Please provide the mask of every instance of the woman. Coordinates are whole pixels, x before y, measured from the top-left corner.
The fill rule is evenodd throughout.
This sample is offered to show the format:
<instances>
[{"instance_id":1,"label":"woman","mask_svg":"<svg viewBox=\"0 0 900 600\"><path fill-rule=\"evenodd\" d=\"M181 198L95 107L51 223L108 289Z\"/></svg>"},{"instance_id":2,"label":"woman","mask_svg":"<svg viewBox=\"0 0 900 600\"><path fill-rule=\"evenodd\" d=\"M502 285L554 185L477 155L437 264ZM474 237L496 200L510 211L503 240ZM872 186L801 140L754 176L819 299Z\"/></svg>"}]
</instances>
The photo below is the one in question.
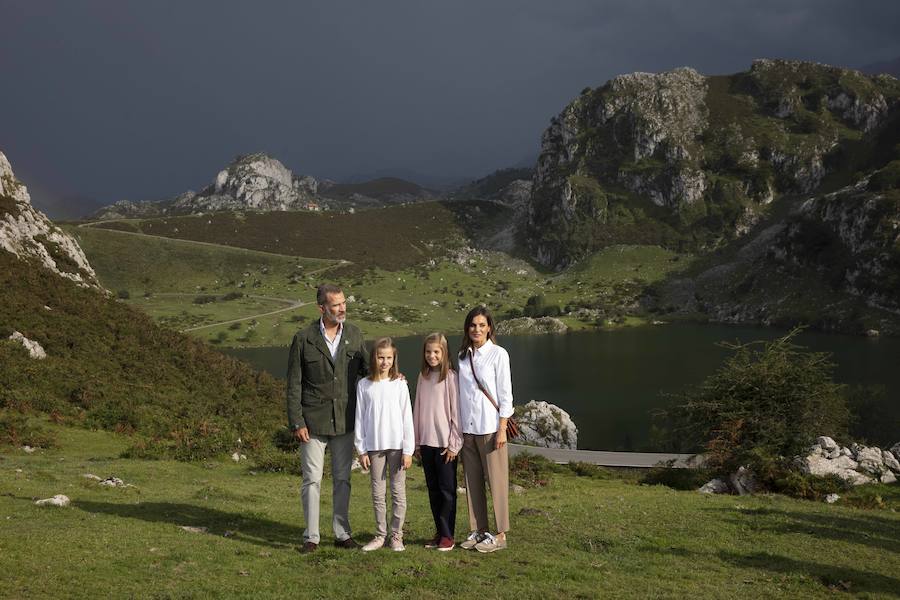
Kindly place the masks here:
<instances>
[{"instance_id":1,"label":"woman","mask_svg":"<svg viewBox=\"0 0 900 600\"><path fill-rule=\"evenodd\" d=\"M475 549L484 554L507 548L506 535L509 529L508 484L508 455L506 431L507 420L513 413L513 400L509 357L507 351L494 343L495 327L490 311L485 306L477 306L469 312L465 320L462 345L459 354L459 416L463 439L461 454L465 472L471 534L459 547L466 549ZM489 533L485 479L490 483L497 535Z\"/></svg>"}]
</instances>

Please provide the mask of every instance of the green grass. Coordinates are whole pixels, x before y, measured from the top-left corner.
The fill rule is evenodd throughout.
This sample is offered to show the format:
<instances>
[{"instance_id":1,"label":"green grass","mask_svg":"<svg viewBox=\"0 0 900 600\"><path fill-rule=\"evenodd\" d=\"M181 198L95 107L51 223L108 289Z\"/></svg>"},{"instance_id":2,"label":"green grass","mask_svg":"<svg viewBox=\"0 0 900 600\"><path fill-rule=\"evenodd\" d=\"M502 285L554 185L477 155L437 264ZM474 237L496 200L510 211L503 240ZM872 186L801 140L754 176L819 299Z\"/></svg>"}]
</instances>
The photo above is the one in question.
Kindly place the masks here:
<instances>
[{"instance_id":1,"label":"green grass","mask_svg":"<svg viewBox=\"0 0 900 600\"><path fill-rule=\"evenodd\" d=\"M191 334L223 347L287 345L296 330L318 316L317 307L308 305L266 316L258 315L283 308L290 302L314 302L314 286L324 280L338 281L353 298L348 307L350 318L361 325L367 336L423 334L434 330L457 333L466 312L477 302L487 303L498 316L522 310L530 296L546 295L554 304L602 306L617 314L632 311L644 286L690 263L693 258L653 246L610 246L567 272L547 278L525 262L497 252L465 253L458 259L429 259L397 270L368 266L329 268L336 261L325 262L167 238L131 235L97 227L81 227L73 230L86 242L83 246L102 283L115 290L130 290L129 304L146 312L164 326L182 330L207 325ZM231 291L245 294L237 300L195 304L197 295L223 296ZM593 327L595 323L567 317L566 324L575 329ZM147 256L173 257L150 265ZM243 319L237 326L229 321Z\"/></svg>"},{"instance_id":2,"label":"green grass","mask_svg":"<svg viewBox=\"0 0 900 600\"><path fill-rule=\"evenodd\" d=\"M322 548L314 555L299 555L303 526L299 497L299 476L253 473L251 467L225 460L194 463L118 459L128 440L124 436L56 427L60 448L29 455L9 448L0 461L0 597L285 597L362 597L443 598L470 595L517 598L680 597L826 598L843 591L869 598L895 597L900 588L898 486L879 486L887 510L867 510L788 499L780 496L714 497L637 484L632 476L579 477L563 470L546 475L546 485L511 495L510 549L489 556L458 550L440 554L420 547L433 532L422 470L415 465L408 475L407 551L403 553L346 551L330 548L330 481L323 481ZM352 474L351 520L356 538L365 542L374 534L367 475ZM60 509L36 507L32 500L60 493L70 496L73 505ZM119 477L135 487L105 488L82 477L86 473ZM456 523L460 538L467 528L463 495ZM207 527L207 533L189 533L180 526Z\"/></svg>"},{"instance_id":3,"label":"green grass","mask_svg":"<svg viewBox=\"0 0 900 600\"><path fill-rule=\"evenodd\" d=\"M301 278L309 272L317 272L337 263L333 260L294 257L223 246L211 246L184 240L175 240L143 236L139 237L118 231L88 227L65 226L65 230L75 237L81 247L90 258L91 265L101 274L100 283L111 291L128 290L132 296L140 295L147 291L192 293L237 288L241 282L250 287L264 270L273 278Z\"/></svg>"}]
</instances>

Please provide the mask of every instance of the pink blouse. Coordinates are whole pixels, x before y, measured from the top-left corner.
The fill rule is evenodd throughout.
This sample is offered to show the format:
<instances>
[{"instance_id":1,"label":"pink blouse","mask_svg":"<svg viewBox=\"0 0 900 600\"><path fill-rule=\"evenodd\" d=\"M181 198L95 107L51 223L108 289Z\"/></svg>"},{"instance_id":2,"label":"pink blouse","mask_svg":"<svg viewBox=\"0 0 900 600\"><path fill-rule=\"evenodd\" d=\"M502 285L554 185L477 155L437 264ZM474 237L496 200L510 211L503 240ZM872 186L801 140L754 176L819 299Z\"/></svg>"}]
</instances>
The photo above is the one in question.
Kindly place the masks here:
<instances>
[{"instance_id":1,"label":"pink blouse","mask_svg":"<svg viewBox=\"0 0 900 600\"><path fill-rule=\"evenodd\" d=\"M462 438L459 427L458 406L458 387L456 374L451 368L443 382L437 382L438 375L433 373L426 377L419 375L413 412L413 416L416 448L423 445L439 448L447 448L456 455L462 447Z\"/></svg>"}]
</instances>

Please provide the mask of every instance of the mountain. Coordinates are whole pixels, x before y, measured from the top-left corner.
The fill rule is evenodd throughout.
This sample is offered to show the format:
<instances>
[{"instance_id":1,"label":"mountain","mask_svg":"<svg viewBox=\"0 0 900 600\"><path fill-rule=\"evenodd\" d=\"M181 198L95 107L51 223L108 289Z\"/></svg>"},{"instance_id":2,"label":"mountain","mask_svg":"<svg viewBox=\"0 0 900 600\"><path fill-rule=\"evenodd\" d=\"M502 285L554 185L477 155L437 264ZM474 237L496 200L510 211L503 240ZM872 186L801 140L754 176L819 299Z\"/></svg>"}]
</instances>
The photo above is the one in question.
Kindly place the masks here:
<instances>
[{"instance_id":1,"label":"mountain","mask_svg":"<svg viewBox=\"0 0 900 600\"><path fill-rule=\"evenodd\" d=\"M27 189L16 178L4 154L0 153L0 366L0 409L23 412L39 411L51 415L58 422L141 434L134 439L136 453L195 458L221 453L232 448L238 436L250 444L266 442L283 419L283 385L267 375L255 372L245 364L216 352L202 342L156 325L148 316L112 298L101 288L79 245L31 206ZM44 354L29 351L39 345Z\"/></svg>"},{"instance_id":2,"label":"mountain","mask_svg":"<svg viewBox=\"0 0 900 600\"><path fill-rule=\"evenodd\" d=\"M311 176L297 177L279 161L263 153L257 153L238 157L217 175L214 181L198 193L188 191L172 199L155 202L135 202L124 200L96 211L92 218L101 220L139 217L144 218L157 216L194 214L225 210L279 211L320 208L317 194L319 182Z\"/></svg>"},{"instance_id":3,"label":"mountain","mask_svg":"<svg viewBox=\"0 0 900 600\"><path fill-rule=\"evenodd\" d=\"M498 170L486 176L468 183L454 191L452 195L452 199L465 199L490 200L513 206L524 205L531 195L532 187L532 178L534 172L532 168L508 168Z\"/></svg>"},{"instance_id":4,"label":"mountain","mask_svg":"<svg viewBox=\"0 0 900 600\"><path fill-rule=\"evenodd\" d=\"M356 183L319 182L319 191L321 196L342 208L373 207L380 207L388 205L435 200L439 195L410 181L392 177L383 177L372 180Z\"/></svg>"},{"instance_id":5,"label":"mountain","mask_svg":"<svg viewBox=\"0 0 900 600\"><path fill-rule=\"evenodd\" d=\"M556 117L544 134L522 237L536 261L559 270L600 248L615 243L650 243L702 252L718 248L750 232L755 224L785 198L802 196L821 190L835 190L890 162L896 149L889 143L896 135L900 82L888 75L869 77L857 71L804 62L762 59L755 61L749 71L727 76L706 77L687 67L660 74L634 73L617 77L598 89L587 88Z\"/></svg>"},{"instance_id":6,"label":"mountain","mask_svg":"<svg viewBox=\"0 0 900 600\"><path fill-rule=\"evenodd\" d=\"M0 248L21 259L29 259L56 274L81 285L100 288L97 278L81 249L73 238L52 224L46 216L33 208L28 191L22 183L17 180L5 155L0 151Z\"/></svg>"}]
</instances>

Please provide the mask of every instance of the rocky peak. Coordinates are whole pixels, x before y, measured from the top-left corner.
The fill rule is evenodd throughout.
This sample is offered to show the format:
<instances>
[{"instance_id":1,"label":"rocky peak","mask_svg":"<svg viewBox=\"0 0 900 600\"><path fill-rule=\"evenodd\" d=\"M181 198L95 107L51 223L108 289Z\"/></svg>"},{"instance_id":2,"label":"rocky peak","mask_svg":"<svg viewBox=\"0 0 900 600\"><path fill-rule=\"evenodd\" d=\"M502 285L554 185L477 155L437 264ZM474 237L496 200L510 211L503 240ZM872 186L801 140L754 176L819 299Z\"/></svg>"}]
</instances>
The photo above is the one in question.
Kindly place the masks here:
<instances>
[{"instance_id":1,"label":"rocky peak","mask_svg":"<svg viewBox=\"0 0 900 600\"><path fill-rule=\"evenodd\" d=\"M225 210L284 211L318 207L318 181L310 176L296 176L278 160L264 153L255 153L238 157L224 169L219 172L212 183L199 192L188 191L172 199L155 202L139 202L120 201L95 213L94 218L106 219L159 216L169 214L189 214Z\"/></svg>"},{"instance_id":2,"label":"rocky peak","mask_svg":"<svg viewBox=\"0 0 900 600\"><path fill-rule=\"evenodd\" d=\"M534 257L544 265L560 269L608 243L651 243L703 251L746 234L762 214L762 208L783 194L812 193L860 144L876 138L894 121L900 99L900 82L889 76L870 77L856 71L812 63L766 59L755 61L749 71L727 76L706 77L687 67L660 74L636 73L616 77L598 89L587 88L552 121L544 133L523 233Z\"/></svg>"},{"instance_id":3,"label":"rocky peak","mask_svg":"<svg viewBox=\"0 0 900 600\"><path fill-rule=\"evenodd\" d=\"M13 254L22 259L32 259L61 276L87 286L100 287L95 274L80 247L74 239L57 227L42 213L33 208L26 188L15 176L8 160L4 154L0 151L0 248Z\"/></svg>"}]
</instances>

